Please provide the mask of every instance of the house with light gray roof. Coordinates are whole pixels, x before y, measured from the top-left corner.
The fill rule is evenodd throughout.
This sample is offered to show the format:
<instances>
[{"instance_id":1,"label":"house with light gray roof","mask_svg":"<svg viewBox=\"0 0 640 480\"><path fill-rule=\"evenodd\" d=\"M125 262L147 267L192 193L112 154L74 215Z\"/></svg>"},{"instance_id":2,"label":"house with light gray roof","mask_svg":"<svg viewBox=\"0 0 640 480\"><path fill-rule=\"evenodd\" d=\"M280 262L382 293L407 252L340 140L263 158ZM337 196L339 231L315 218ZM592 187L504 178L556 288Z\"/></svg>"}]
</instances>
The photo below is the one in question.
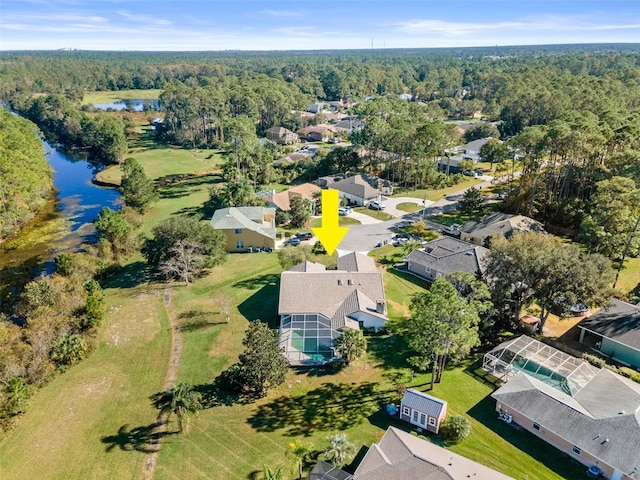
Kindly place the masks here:
<instances>
[{"instance_id":1,"label":"house with light gray roof","mask_svg":"<svg viewBox=\"0 0 640 480\"><path fill-rule=\"evenodd\" d=\"M275 208L259 207L230 207L216 210L211 220L212 227L223 232L226 238L226 252L245 252L254 249L275 248L276 233L275 224Z\"/></svg>"},{"instance_id":2,"label":"house with light gray roof","mask_svg":"<svg viewBox=\"0 0 640 480\"><path fill-rule=\"evenodd\" d=\"M572 363L581 361L549 347L529 342L530 346L512 359L510 364L519 371L491 395L496 401L496 410L502 418L527 430L586 466L597 468L607 479L622 480L640 480L640 385L608 370L591 367L587 371Z\"/></svg>"},{"instance_id":3,"label":"house with light gray roof","mask_svg":"<svg viewBox=\"0 0 640 480\"><path fill-rule=\"evenodd\" d=\"M479 245L487 246L489 237L496 235L501 235L507 238L511 238L514 232L528 232L530 231L545 234L546 232L542 224L534 219L521 215L515 215L499 212L496 212L485 215L479 222L471 221L464 224L461 230L460 238L465 241Z\"/></svg>"},{"instance_id":4,"label":"house with light gray roof","mask_svg":"<svg viewBox=\"0 0 640 480\"><path fill-rule=\"evenodd\" d=\"M338 357L333 349L334 342L343 329L378 328L382 327L388 319L382 277L371 258L358 253L351 253L338 259L338 270L327 270L323 265L312 262L303 262L283 272L281 276L278 313L280 317L279 342L291 365L315 365L325 363Z\"/></svg>"},{"instance_id":5,"label":"house with light gray roof","mask_svg":"<svg viewBox=\"0 0 640 480\"><path fill-rule=\"evenodd\" d=\"M456 271L463 271L475 276L484 272L485 264L489 249L468 243L449 236L444 236L423 244L423 248L414 250L405 257L408 271L427 280L432 282L438 277L445 277Z\"/></svg>"},{"instance_id":6,"label":"house with light gray roof","mask_svg":"<svg viewBox=\"0 0 640 480\"><path fill-rule=\"evenodd\" d=\"M368 450L353 475L353 480L466 480L470 479L479 480L513 480L512 478L483 465L430 442L394 427L389 427L379 443L374 443Z\"/></svg>"}]
</instances>

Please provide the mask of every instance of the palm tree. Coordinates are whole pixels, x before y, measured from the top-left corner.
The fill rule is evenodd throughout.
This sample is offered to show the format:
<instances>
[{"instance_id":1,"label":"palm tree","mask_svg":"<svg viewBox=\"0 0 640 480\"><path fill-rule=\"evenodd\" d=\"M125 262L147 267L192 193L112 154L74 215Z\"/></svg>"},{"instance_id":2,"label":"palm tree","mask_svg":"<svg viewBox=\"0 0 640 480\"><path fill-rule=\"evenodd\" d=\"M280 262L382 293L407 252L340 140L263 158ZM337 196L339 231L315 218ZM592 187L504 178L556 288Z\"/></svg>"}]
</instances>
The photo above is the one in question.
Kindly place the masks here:
<instances>
[{"instance_id":1,"label":"palm tree","mask_svg":"<svg viewBox=\"0 0 640 480\"><path fill-rule=\"evenodd\" d=\"M287 448L287 455L294 458L299 468L299 479L303 478L302 477L303 469L303 461L311 451L310 445L304 443L299 440L294 441L296 442L290 442Z\"/></svg>"},{"instance_id":2,"label":"palm tree","mask_svg":"<svg viewBox=\"0 0 640 480\"><path fill-rule=\"evenodd\" d=\"M356 453L355 445L346 440L346 434L340 433L328 437L330 444L325 450L324 455L329 459L334 466L341 466L354 457Z\"/></svg>"},{"instance_id":3,"label":"palm tree","mask_svg":"<svg viewBox=\"0 0 640 480\"><path fill-rule=\"evenodd\" d=\"M21 378L13 377L6 382L4 390L5 402L5 408L12 416L24 412L29 398L30 396L28 388Z\"/></svg>"},{"instance_id":4,"label":"palm tree","mask_svg":"<svg viewBox=\"0 0 640 480\"><path fill-rule=\"evenodd\" d=\"M367 342L363 335L362 331L345 328L335 342L335 350L344 360L346 365L348 365L354 360L362 356L366 353L367 346Z\"/></svg>"},{"instance_id":5,"label":"palm tree","mask_svg":"<svg viewBox=\"0 0 640 480\"><path fill-rule=\"evenodd\" d=\"M187 426L191 417L203 409L201 393L195 391L192 385L183 382L175 386L171 389L163 393L157 401L157 404L162 411L169 414L173 413L178 417L179 427L179 431L183 432Z\"/></svg>"},{"instance_id":6,"label":"palm tree","mask_svg":"<svg viewBox=\"0 0 640 480\"><path fill-rule=\"evenodd\" d=\"M268 465L264 465L263 476L264 474L264 480L284 480L283 466L279 466L274 470L272 470Z\"/></svg>"}]
</instances>

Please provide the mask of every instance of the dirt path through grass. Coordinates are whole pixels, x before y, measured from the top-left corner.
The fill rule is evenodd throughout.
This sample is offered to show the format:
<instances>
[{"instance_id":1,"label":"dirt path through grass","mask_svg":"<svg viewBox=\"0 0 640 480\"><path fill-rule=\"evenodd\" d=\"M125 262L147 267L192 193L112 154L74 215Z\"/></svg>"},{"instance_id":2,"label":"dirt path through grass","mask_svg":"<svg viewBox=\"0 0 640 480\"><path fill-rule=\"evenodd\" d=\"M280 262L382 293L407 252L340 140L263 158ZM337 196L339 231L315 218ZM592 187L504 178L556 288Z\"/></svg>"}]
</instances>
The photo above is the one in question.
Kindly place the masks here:
<instances>
[{"instance_id":1,"label":"dirt path through grass","mask_svg":"<svg viewBox=\"0 0 640 480\"><path fill-rule=\"evenodd\" d=\"M173 387L178 376L182 352L182 338L180 327L175 321L174 317L170 312L171 302L172 298L170 285L166 285L164 292L164 305L170 322L171 330L171 349L167 371L163 386L163 391L169 390ZM153 477L163 436L166 432L168 427L168 412L159 411L156 420L156 426L154 440L151 448L153 452L146 455L143 464L142 480L151 480Z\"/></svg>"}]
</instances>

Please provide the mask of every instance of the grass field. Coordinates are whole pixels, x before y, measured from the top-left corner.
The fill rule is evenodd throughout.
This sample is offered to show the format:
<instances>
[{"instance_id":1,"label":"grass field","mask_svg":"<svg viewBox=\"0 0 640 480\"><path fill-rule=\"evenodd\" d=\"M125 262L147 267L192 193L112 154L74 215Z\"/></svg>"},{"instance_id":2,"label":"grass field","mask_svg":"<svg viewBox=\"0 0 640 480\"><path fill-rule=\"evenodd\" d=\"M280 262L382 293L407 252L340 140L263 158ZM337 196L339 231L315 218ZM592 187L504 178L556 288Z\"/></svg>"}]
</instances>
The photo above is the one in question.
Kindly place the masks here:
<instances>
[{"instance_id":1,"label":"grass field","mask_svg":"<svg viewBox=\"0 0 640 480\"><path fill-rule=\"evenodd\" d=\"M402 202L395 207L399 210L410 213L418 211L422 209L422 205L411 202Z\"/></svg>"},{"instance_id":2,"label":"grass field","mask_svg":"<svg viewBox=\"0 0 640 480\"><path fill-rule=\"evenodd\" d=\"M361 224L359 220L346 216L339 216L339 226L342 227L353 225ZM321 217L311 219L310 225L312 228L316 228L321 227Z\"/></svg>"},{"instance_id":3,"label":"grass field","mask_svg":"<svg viewBox=\"0 0 640 480\"><path fill-rule=\"evenodd\" d=\"M398 187L394 188L394 196L399 197L412 197L422 199L426 198L427 200L436 201L441 199L445 196L449 195L463 189L482 183L482 180L474 177L466 177L463 181L451 187L436 190L430 189L417 189L417 190Z\"/></svg>"},{"instance_id":4,"label":"grass field","mask_svg":"<svg viewBox=\"0 0 640 480\"><path fill-rule=\"evenodd\" d=\"M382 412L381 406L389 399L397 401L396 381L426 391L430 375L412 372L405 360L409 353L401 339L395 336L370 336L368 356L336 374L319 369L290 369L286 382L255 403L235 403L212 387L213 381L237 359L248 320L260 320L276 326L280 267L276 254L231 254L226 262L189 286L173 285L171 306L165 307L163 300L164 284L146 282L145 266L136 258L105 285L109 310L96 340L96 347L90 358L54 379L36 395L18 426L0 441L0 478L84 479L89 478L140 479L144 454L150 447L156 414L148 397L162 389L170 350L169 318L181 325L183 341L179 380L195 384L205 393L206 409L192 420L188 434L177 435L173 420L162 444L154 479L250 479L265 465L293 467L285 455L286 444L297 438L310 443L317 452L324 448L327 436L342 430L359 449L380 439L389 424L408 429ZM526 432L518 432L497 420L494 403L488 396L494 387L476 374L476 368L469 363L449 368L433 394L449 401L449 412L466 415L472 425L471 437L450 449L515 477L547 480L583 478L584 468ZM145 233L164 218L181 213L201 213L209 186L219 181L218 170L221 159L219 152L155 147L144 137L132 146L131 154L141 162L148 176L156 180L161 198L144 218ZM389 246L375 251L382 264L390 319L400 322L408 315L410 296L424 289L425 284L411 275L387 268L402 252ZM218 310L215 295L229 294L236 305L228 324ZM103 173L117 179L116 171Z\"/></svg>"},{"instance_id":5,"label":"grass field","mask_svg":"<svg viewBox=\"0 0 640 480\"><path fill-rule=\"evenodd\" d=\"M383 211L379 210L375 210L365 207L357 207L353 210L356 212L367 215L378 220L384 221L389 220L394 218L393 216Z\"/></svg>"},{"instance_id":6,"label":"grass field","mask_svg":"<svg viewBox=\"0 0 640 480\"><path fill-rule=\"evenodd\" d=\"M122 100L133 100L137 99L146 100L151 100L158 99L162 89L142 89L138 90L132 89L131 90L109 91L103 91L85 92L83 97L82 104L98 104L118 102Z\"/></svg>"}]
</instances>

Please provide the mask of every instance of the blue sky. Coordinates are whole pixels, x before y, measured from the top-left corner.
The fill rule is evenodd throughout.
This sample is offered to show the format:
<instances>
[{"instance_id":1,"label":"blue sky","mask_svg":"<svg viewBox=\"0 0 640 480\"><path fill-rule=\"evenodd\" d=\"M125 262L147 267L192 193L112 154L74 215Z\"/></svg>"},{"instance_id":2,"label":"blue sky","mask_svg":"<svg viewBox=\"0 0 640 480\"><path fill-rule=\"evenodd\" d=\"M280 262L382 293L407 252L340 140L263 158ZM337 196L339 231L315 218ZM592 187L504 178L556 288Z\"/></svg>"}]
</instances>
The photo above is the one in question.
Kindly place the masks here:
<instances>
[{"instance_id":1,"label":"blue sky","mask_svg":"<svg viewBox=\"0 0 640 480\"><path fill-rule=\"evenodd\" d=\"M0 50L72 48L90 50L290 50L371 48L372 40L374 48L413 48L467 46L618 42L640 42L640 0L524 0L464 1L442 0L321 0L317 1L225 0L20 0L0 0Z\"/></svg>"}]
</instances>

